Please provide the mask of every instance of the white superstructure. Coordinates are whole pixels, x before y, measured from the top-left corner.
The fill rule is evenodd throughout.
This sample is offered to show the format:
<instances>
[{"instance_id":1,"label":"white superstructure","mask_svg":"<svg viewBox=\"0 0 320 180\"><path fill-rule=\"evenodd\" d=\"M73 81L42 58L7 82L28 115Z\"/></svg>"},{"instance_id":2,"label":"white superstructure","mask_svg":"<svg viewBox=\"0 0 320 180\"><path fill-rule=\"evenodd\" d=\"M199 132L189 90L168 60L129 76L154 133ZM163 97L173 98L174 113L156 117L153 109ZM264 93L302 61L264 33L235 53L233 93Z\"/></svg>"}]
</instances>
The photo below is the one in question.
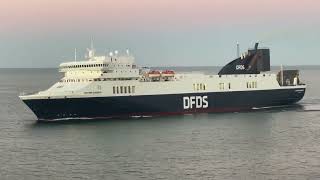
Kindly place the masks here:
<instances>
[{"instance_id":1,"label":"white superstructure","mask_svg":"<svg viewBox=\"0 0 320 180\"><path fill-rule=\"evenodd\" d=\"M127 52L125 55L121 55L117 52L111 53L107 56L95 56L94 49L88 49L86 59L82 61L73 61L60 64L59 72L64 73L64 77L47 90L30 95L25 95L19 96L23 99L52 99L67 98L90 97L128 96L169 94L208 92L248 91L278 89L285 88L287 89L291 87L280 86L276 74L270 73L252 74L211 75L188 73L176 73L172 71L163 71L151 70L137 67L134 62L134 57ZM297 88L293 86L291 88Z\"/></svg>"}]
</instances>

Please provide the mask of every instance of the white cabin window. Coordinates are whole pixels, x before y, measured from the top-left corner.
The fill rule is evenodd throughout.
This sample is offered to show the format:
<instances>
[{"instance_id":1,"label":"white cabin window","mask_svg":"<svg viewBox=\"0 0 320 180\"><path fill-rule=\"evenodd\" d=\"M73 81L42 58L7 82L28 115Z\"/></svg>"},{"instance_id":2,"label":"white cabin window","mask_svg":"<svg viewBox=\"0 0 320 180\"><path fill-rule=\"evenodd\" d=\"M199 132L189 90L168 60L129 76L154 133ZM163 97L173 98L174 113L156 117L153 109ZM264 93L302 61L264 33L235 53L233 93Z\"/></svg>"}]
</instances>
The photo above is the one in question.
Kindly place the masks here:
<instances>
[{"instance_id":1,"label":"white cabin window","mask_svg":"<svg viewBox=\"0 0 320 180\"><path fill-rule=\"evenodd\" d=\"M128 86L128 92L130 95L131 91L131 86Z\"/></svg>"},{"instance_id":2,"label":"white cabin window","mask_svg":"<svg viewBox=\"0 0 320 180\"><path fill-rule=\"evenodd\" d=\"M127 93L127 88L128 87L124 86L124 93Z\"/></svg>"},{"instance_id":3,"label":"white cabin window","mask_svg":"<svg viewBox=\"0 0 320 180\"><path fill-rule=\"evenodd\" d=\"M123 91L123 86L120 86L120 92L122 95Z\"/></svg>"},{"instance_id":4,"label":"white cabin window","mask_svg":"<svg viewBox=\"0 0 320 180\"><path fill-rule=\"evenodd\" d=\"M135 86L132 86L132 93L135 93Z\"/></svg>"},{"instance_id":5,"label":"white cabin window","mask_svg":"<svg viewBox=\"0 0 320 180\"><path fill-rule=\"evenodd\" d=\"M224 83L219 83L219 88L220 90L224 90Z\"/></svg>"},{"instance_id":6,"label":"white cabin window","mask_svg":"<svg viewBox=\"0 0 320 180\"><path fill-rule=\"evenodd\" d=\"M253 82L247 82L247 88L257 88L257 82L255 81L251 81Z\"/></svg>"},{"instance_id":7,"label":"white cabin window","mask_svg":"<svg viewBox=\"0 0 320 180\"><path fill-rule=\"evenodd\" d=\"M206 84L202 83L194 83L193 86L193 90L196 91L206 90Z\"/></svg>"}]
</instances>

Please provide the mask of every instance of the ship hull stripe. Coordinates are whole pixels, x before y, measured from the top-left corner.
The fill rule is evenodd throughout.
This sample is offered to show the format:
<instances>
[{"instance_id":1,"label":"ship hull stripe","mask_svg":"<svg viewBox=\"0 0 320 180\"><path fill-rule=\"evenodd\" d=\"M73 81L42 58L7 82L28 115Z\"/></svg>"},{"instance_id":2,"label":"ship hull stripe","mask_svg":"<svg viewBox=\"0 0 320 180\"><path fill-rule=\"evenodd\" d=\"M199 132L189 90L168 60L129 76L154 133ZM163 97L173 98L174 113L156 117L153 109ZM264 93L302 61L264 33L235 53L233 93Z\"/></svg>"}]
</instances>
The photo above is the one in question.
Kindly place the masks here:
<instances>
[{"instance_id":1,"label":"ship hull stripe","mask_svg":"<svg viewBox=\"0 0 320 180\"><path fill-rule=\"evenodd\" d=\"M138 96L134 96L79 98L53 99L37 99L23 100L28 107L32 110L39 120L75 119L98 119L143 116L157 116L172 115L217 112L228 112L248 110L254 108L276 106L287 105L295 103L302 99L305 93L305 88L292 88L288 89L267 90L251 91L243 91L239 92L235 91L225 92L210 92L186 94L152 95Z\"/></svg>"}]
</instances>

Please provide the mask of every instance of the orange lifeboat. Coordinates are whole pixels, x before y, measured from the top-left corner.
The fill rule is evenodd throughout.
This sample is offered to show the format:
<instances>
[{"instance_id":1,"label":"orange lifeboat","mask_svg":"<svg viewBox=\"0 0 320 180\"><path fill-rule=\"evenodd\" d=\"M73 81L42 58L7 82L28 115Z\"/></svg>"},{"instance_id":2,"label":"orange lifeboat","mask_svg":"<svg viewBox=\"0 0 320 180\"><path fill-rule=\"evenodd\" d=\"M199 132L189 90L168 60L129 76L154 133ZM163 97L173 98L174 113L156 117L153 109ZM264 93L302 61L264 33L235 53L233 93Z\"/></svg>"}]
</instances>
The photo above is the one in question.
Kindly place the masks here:
<instances>
[{"instance_id":1,"label":"orange lifeboat","mask_svg":"<svg viewBox=\"0 0 320 180\"><path fill-rule=\"evenodd\" d=\"M173 77L175 74L175 72L171 70L164 70L166 71L162 71L161 76L166 77Z\"/></svg>"},{"instance_id":2,"label":"orange lifeboat","mask_svg":"<svg viewBox=\"0 0 320 180\"><path fill-rule=\"evenodd\" d=\"M161 73L159 72L161 71L153 70L149 72L148 73L148 77L152 78L155 77L160 77Z\"/></svg>"}]
</instances>

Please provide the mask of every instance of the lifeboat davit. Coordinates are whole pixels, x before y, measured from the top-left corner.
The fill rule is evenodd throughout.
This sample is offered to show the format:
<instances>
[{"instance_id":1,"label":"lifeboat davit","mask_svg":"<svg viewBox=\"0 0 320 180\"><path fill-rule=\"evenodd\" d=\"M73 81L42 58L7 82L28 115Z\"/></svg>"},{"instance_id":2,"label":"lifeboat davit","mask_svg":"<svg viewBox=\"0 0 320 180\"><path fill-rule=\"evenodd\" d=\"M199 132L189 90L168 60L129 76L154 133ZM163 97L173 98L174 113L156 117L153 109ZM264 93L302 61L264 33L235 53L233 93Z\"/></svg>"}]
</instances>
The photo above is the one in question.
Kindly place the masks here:
<instances>
[{"instance_id":1,"label":"lifeboat davit","mask_svg":"<svg viewBox=\"0 0 320 180\"><path fill-rule=\"evenodd\" d=\"M175 72L171 70L164 70L166 71L162 71L161 76L164 77L173 77L175 74Z\"/></svg>"},{"instance_id":2,"label":"lifeboat davit","mask_svg":"<svg viewBox=\"0 0 320 180\"><path fill-rule=\"evenodd\" d=\"M161 73L159 72L161 71L153 70L149 72L148 73L148 77L152 77L150 78L155 77L160 77Z\"/></svg>"}]
</instances>

